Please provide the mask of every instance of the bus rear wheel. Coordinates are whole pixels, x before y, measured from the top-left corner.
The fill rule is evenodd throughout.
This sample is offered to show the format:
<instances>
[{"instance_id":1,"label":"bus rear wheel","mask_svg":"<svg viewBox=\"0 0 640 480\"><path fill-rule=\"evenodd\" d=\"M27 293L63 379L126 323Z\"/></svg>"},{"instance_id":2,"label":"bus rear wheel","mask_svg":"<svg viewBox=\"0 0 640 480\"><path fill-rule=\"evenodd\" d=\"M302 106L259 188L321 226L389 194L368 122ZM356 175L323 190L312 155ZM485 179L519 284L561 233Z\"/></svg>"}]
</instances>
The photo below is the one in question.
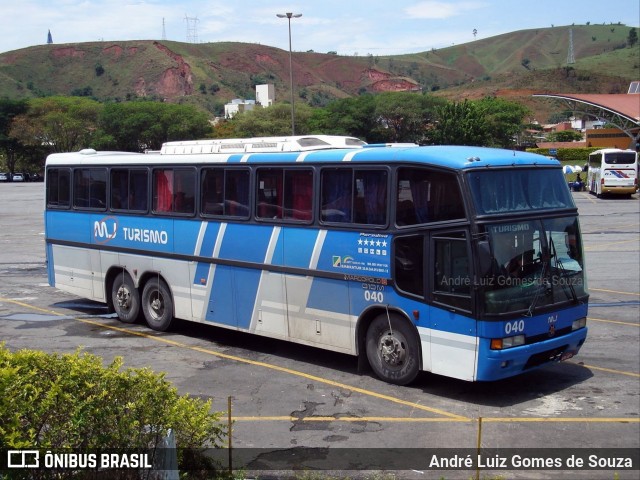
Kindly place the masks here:
<instances>
[{"instance_id":1,"label":"bus rear wheel","mask_svg":"<svg viewBox=\"0 0 640 480\"><path fill-rule=\"evenodd\" d=\"M139 317L140 311L140 295L131 278L125 271L116 276L112 284L111 293L111 298L114 310L120 320L124 323L135 323Z\"/></svg>"},{"instance_id":2,"label":"bus rear wheel","mask_svg":"<svg viewBox=\"0 0 640 480\"><path fill-rule=\"evenodd\" d=\"M150 328L159 331L164 331L168 330L173 320L173 302L170 290L163 280L156 278L152 278L145 284L142 295L142 308L146 321Z\"/></svg>"},{"instance_id":3,"label":"bus rear wheel","mask_svg":"<svg viewBox=\"0 0 640 480\"><path fill-rule=\"evenodd\" d=\"M404 320L397 315L382 314L375 318L367 330L366 341L366 351L368 360L372 368L378 377L392 384L405 385L414 380L419 371L420 365L419 343L413 330Z\"/></svg>"}]
</instances>

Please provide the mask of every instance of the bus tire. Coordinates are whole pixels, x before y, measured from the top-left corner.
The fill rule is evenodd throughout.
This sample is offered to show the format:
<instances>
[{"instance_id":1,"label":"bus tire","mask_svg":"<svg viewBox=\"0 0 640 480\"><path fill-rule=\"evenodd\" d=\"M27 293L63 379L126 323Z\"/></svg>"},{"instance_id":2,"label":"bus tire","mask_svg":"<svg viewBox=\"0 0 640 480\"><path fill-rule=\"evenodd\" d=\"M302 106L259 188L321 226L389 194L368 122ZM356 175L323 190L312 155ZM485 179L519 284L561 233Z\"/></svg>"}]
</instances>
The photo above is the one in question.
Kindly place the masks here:
<instances>
[{"instance_id":1,"label":"bus tire","mask_svg":"<svg viewBox=\"0 0 640 480\"><path fill-rule=\"evenodd\" d=\"M142 308L145 319L150 328L159 331L167 331L173 320L173 302L170 290L164 281L154 277L145 284L142 295Z\"/></svg>"},{"instance_id":2,"label":"bus tire","mask_svg":"<svg viewBox=\"0 0 640 480\"><path fill-rule=\"evenodd\" d=\"M414 380L420 370L420 350L419 343L414 331L409 324L396 314L387 315L386 313L375 318L368 328L366 336L366 351L368 360L372 368L378 377L387 382L399 385L405 385Z\"/></svg>"},{"instance_id":3,"label":"bus tire","mask_svg":"<svg viewBox=\"0 0 640 480\"><path fill-rule=\"evenodd\" d=\"M111 298L114 310L117 315L119 320L124 323L134 323L138 320L140 313L140 295L131 278L128 273L122 272L115 277L111 289Z\"/></svg>"}]
</instances>

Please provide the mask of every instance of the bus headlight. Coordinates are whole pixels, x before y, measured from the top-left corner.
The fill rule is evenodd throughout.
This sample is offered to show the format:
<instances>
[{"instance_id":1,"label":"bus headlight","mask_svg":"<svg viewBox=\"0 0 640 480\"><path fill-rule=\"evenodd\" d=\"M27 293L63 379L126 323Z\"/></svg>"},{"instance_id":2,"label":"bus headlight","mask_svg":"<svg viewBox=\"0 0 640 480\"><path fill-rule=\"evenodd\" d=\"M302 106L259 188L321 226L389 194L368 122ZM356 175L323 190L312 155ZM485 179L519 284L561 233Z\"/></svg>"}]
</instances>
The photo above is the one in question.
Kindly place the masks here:
<instances>
[{"instance_id":1,"label":"bus headlight","mask_svg":"<svg viewBox=\"0 0 640 480\"><path fill-rule=\"evenodd\" d=\"M572 322L572 331L582 328L586 327L586 323L587 321L586 317L582 317L584 318L581 318Z\"/></svg>"},{"instance_id":2,"label":"bus headlight","mask_svg":"<svg viewBox=\"0 0 640 480\"><path fill-rule=\"evenodd\" d=\"M500 350L522 345L526 344L525 343L525 335L517 335L517 336L501 338L491 339L490 346L491 350Z\"/></svg>"}]
</instances>

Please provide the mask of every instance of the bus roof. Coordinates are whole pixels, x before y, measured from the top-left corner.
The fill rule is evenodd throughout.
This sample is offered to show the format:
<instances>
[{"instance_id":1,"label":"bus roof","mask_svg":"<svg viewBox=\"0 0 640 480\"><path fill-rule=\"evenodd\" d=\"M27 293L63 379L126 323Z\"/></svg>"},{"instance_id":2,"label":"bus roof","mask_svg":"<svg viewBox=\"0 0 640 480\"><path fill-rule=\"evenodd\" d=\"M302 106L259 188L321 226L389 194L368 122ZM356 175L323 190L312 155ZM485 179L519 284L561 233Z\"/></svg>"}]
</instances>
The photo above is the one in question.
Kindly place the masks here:
<instances>
[{"instance_id":1,"label":"bus roof","mask_svg":"<svg viewBox=\"0 0 640 480\"><path fill-rule=\"evenodd\" d=\"M630 149L610 148L604 148L591 152L589 155L605 153L621 152L634 153L638 153L634 150Z\"/></svg>"},{"instance_id":2,"label":"bus roof","mask_svg":"<svg viewBox=\"0 0 640 480\"><path fill-rule=\"evenodd\" d=\"M305 136L277 137L263 137L232 139L215 139L167 142L162 145L160 154L176 154L180 155L189 154L235 153L305 151L338 148L360 148L367 143L355 137L324 135L307 135Z\"/></svg>"},{"instance_id":3,"label":"bus roof","mask_svg":"<svg viewBox=\"0 0 640 480\"><path fill-rule=\"evenodd\" d=\"M368 145L352 137L322 136L302 136L252 139L211 140L165 143L161 151L144 154L117 152L97 152L88 148L80 152L52 154L47 158L47 165L79 164L83 165L138 164L217 164L221 163L232 164L301 163L320 163L365 162L385 164L403 162L428 164L445 168L463 169L518 166L561 166L557 160L536 154L512 150L470 146L419 146L412 144L390 144ZM223 153L210 153L203 150L219 148ZM298 150L292 150L294 143L298 145Z\"/></svg>"}]
</instances>

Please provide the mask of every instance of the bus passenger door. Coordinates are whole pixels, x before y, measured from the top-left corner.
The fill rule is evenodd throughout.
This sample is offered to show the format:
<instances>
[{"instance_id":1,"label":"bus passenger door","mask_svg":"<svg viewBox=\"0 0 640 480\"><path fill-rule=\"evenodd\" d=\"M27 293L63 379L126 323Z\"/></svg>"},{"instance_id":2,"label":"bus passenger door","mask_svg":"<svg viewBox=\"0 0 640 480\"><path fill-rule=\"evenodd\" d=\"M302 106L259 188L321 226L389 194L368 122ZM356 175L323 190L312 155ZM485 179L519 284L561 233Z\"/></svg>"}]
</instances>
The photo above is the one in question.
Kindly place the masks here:
<instances>
[{"instance_id":1,"label":"bus passenger door","mask_svg":"<svg viewBox=\"0 0 640 480\"><path fill-rule=\"evenodd\" d=\"M425 261L425 254L428 250L425 235L421 233L398 236L394 239L394 266L393 277L396 288L404 294L408 294L420 302L419 321L416 325L419 333L422 353L422 370L431 371L431 332L428 306L424 305L425 299L425 279L427 263ZM415 308L411 306L408 310Z\"/></svg>"},{"instance_id":2,"label":"bus passenger door","mask_svg":"<svg viewBox=\"0 0 640 480\"><path fill-rule=\"evenodd\" d=\"M475 380L478 345L476 323L472 315L472 305L473 279L471 272L469 233L464 230L435 231L431 234L429 246L430 258L429 268L428 295L430 300L431 354L432 372L466 380Z\"/></svg>"}]
</instances>

